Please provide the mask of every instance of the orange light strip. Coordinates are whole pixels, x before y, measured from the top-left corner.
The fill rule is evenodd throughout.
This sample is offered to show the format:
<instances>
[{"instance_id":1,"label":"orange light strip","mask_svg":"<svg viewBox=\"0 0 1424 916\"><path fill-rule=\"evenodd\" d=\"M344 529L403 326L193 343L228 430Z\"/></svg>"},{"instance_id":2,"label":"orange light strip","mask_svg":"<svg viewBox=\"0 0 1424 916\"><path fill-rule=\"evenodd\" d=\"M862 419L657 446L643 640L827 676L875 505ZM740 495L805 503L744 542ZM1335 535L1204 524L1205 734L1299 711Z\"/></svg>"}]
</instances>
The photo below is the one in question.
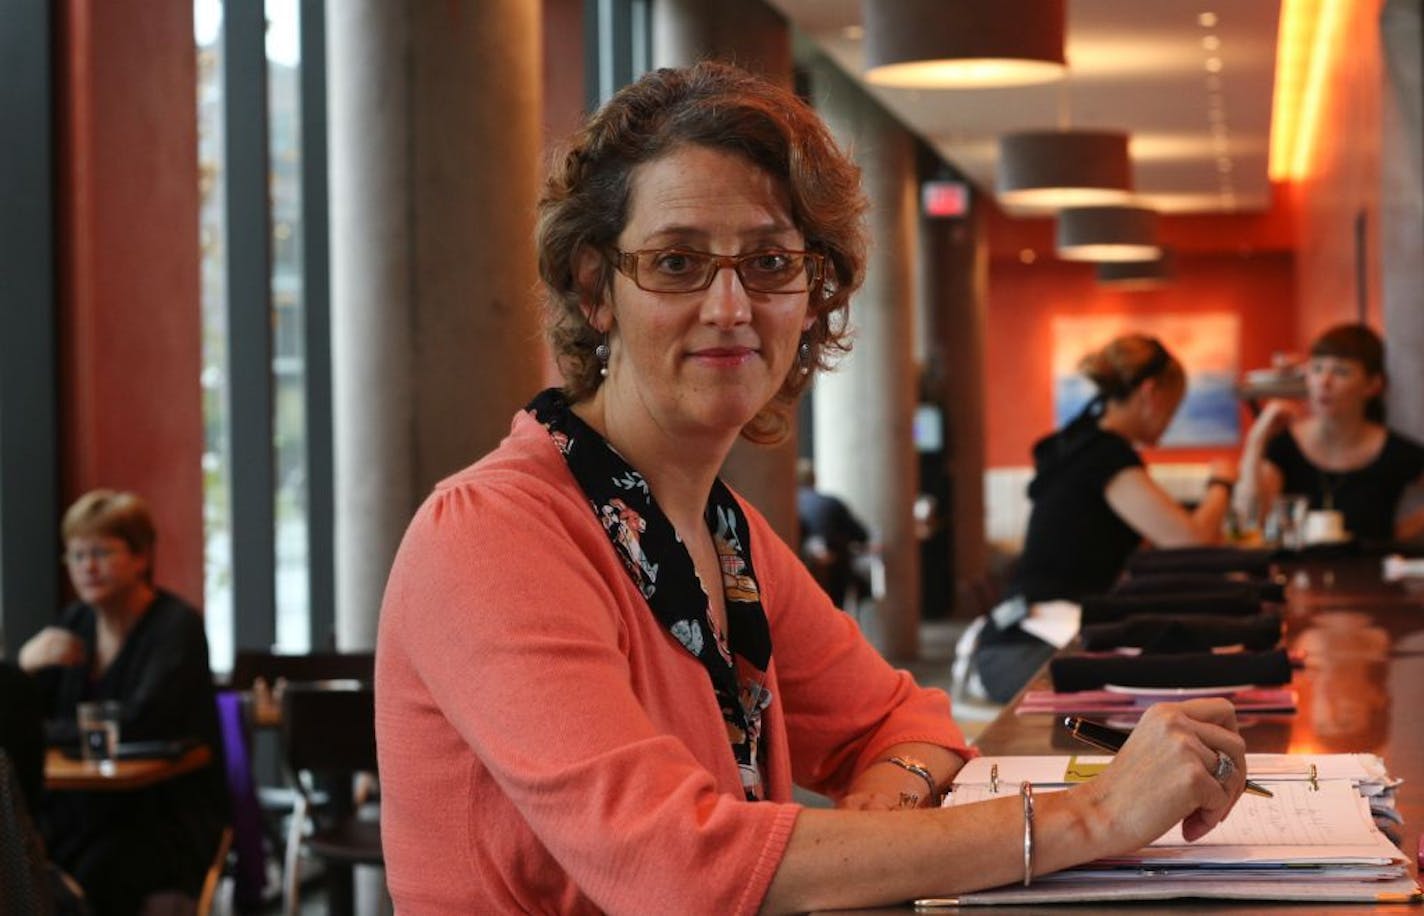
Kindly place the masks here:
<instances>
[{"instance_id":1,"label":"orange light strip","mask_svg":"<svg viewBox=\"0 0 1424 916\"><path fill-rule=\"evenodd\" d=\"M1340 46L1339 34L1346 21L1350 0L1283 0L1279 30L1268 173L1273 181L1299 180L1309 175L1317 142L1325 94L1334 54Z\"/></svg>"},{"instance_id":2,"label":"orange light strip","mask_svg":"<svg viewBox=\"0 0 1424 916\"><path fill-rule=\"evenodd\" d=\"M1308 63L1307 50L1312 46L1320 0L1284 0L1281 7L1276 60L1268 172L1270 179L1279 181L1288 179L1298 136L1301 103Z\"/></svg>"}]
</instances>

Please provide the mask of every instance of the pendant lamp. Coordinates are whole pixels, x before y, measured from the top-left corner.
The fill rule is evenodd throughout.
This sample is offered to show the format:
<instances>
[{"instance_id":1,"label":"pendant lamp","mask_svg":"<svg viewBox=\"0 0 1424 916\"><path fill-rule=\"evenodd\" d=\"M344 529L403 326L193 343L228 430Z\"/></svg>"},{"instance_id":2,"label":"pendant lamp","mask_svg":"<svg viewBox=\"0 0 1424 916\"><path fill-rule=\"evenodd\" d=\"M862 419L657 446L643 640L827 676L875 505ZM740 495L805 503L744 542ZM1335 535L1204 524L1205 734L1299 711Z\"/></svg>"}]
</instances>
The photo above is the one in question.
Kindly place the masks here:
<instances>
[{"instance_id":1,"label":"pendant lamp","mask_svg":"<svg viewBox=\"0 0 1424 916\"><path fill-rule=\"evenodd\" d=\"M871 84L904 88L965 88L1028 85L1062 78L1066 65L1064 50L1066 14L1064 0L862 0L866 78Z\"/></svg>"},{"instance_id":2,"label":"pendant lamp","mask_svg":"<svg viewBox=\"0 0 1424 916\"><path fill-rule=\"evenodd\" d=\"M1162 255L1154 260L1111 262L1100 262L1096 264L1096 274L1099 285L1122 291L1133 291L1160 288L1170 282L1174 274L1172 252L1164 249Z\"/></svg>"},{"instance_id":3,"label":"pendant lamp","mask_svg":"<svg viewBox=\"0 0 1424 916\"><path fill-rule=\"evenodd\" d=\"M1157 213L1148 208L1111 206L1066 209L1059 214L1057 225L1057 255L1066 260L1110 262L1154 260L1162 254L1157 239Z\"/></svg>"},{"instance_id":4,"label":"pendant lamp","mask_svg":"<svg viewBox=\"0 0 1424 916\"><path fill-rule=\"evenodd\" d=\"M1000 138L997 177L997 196L1001 205L1011 208L1047 210L1075 207L1127 204L1131 202L1133 186L1127 134L1119 131L1074 129L1070 130L1030 131L1005 135Z\"/></svg>"}]
</instances>

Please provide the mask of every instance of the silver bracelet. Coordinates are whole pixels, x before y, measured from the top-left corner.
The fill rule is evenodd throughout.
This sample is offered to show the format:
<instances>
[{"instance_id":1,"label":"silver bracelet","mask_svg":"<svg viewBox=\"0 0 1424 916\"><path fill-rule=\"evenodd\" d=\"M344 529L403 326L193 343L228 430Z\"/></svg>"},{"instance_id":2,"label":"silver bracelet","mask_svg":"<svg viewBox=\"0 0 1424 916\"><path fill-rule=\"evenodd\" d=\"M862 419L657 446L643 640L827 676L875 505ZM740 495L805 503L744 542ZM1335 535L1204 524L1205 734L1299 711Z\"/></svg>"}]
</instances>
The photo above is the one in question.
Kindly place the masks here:
<instances>
[{"instance_id":1,"label":"silver bracelet","mask_svg":"<svg viewBox=\"0 0 1424 916\"><path fill-rule=\"evenodd\" d=\"M936 784L933 775L922 761L912 758L900 756L888 757L888 762L920 777L927 784L931 805L938 804L938 794Z\"/></svg>"},{"instance_id":2,"label":"silver bracelet","mask_svg":"<svg viewBox=\"0 0 1424 916\"><path fill-rule=\"evenodd\" d=\"M1032 876L1032 862L1034 806L1032 784L1026 780L1020 783L1020 792L1023 809L1023 823L1024 827L1023 846L1024 869L1023 886L1030 887Z\"/></svg>"}]
</instances>

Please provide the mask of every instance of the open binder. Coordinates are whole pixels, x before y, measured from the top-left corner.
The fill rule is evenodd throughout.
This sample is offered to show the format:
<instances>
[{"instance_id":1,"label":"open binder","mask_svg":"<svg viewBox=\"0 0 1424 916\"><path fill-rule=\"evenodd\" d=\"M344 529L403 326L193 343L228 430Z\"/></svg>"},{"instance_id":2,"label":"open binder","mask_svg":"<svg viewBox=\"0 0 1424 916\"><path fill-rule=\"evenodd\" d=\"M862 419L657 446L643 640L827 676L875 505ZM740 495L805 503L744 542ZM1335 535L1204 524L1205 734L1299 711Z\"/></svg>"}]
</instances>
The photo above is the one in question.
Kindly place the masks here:
<instances>
[{"instance_id":1,"label":"open binder","mask_svg":"<svg viewBox=\"0 0 1424 916\"><path fill-rule=\"evenodd\" d=\"M1424 896L1408 869L1406 857L1376 826L1375 814L1392 810L1393 781L1379 758L1370 754L1304 755L1246 755L1251 779L1272 789L1273 799L1244 795L1226 819L1202 839L1188 844L1177 827L1135 852L1035 878L1030 888L1014 885L940 898L916 900L916 906L1159 900L1189 897L1289 901L1413 902ZM1020 781L1031 780L1035 793L1057 791L1094 777L1112 760L1104 755L977 758L967 764L957 777L944 805L960 805L1017 792Z\"/></svg>"}]
</instances>

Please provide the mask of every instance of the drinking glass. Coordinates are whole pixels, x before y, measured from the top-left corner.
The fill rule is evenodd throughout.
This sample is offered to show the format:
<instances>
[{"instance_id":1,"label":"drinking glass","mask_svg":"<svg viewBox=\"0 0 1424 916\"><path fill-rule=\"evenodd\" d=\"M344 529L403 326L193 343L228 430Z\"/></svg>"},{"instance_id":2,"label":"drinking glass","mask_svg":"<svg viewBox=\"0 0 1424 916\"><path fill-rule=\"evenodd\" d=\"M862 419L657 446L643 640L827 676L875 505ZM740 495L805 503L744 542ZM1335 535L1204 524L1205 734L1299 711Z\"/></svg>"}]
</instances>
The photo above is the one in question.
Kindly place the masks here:
<instances>
[{"instance_id":1,"label":"drinking glass","mask_svg":"<svg viewBox=\"0 0 1424 916\"><path fill-rule=\"evenodd\" d=\"M114 700L81 702L77 705L76 712L82 758L87 762L95 764L103 771L112 771L117 756L121 711L121 704Z\"/></svg>"},{"instance_id":2,"label":"drinking glass","mask_svg":"<svg viewBox=\"0 0 1424 916\"><path fill-rule=\"evenodd\" d=\"M1267 541L1287 550L1298 550L1303 546L1305 519L1308 509L1308 498L1302 495L1284 494L1274 500L1267 518Z\"/></svg>"}]
</instances>

